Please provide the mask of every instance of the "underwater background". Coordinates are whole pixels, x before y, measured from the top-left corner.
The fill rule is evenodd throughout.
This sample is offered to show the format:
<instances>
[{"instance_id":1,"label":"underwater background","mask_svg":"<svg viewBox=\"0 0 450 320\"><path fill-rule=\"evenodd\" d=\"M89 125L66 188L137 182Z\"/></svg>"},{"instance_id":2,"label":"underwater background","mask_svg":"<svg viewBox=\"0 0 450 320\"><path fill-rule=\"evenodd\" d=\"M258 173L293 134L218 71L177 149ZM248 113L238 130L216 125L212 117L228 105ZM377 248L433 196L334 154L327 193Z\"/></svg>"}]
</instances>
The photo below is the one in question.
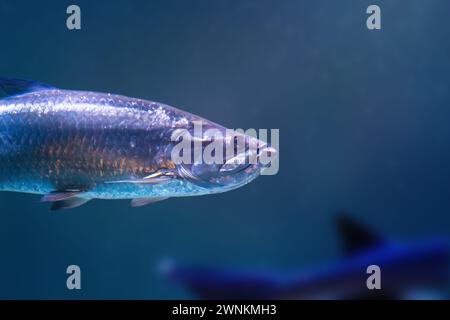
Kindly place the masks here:
<instances>
[{"instance_id":1,"label":"underwater background","mask_svg":"<svg viewBox=\"0 0 450 320\"><path fill-rule=\"evenodd\" d=\"M256 267L293 270L324 264L341 256L340 245L333 223L336 211L344 209L351 212L353 217L390 238L406 241L434 235L450 235L450 28L448 22L450 2L442 0L378 1L223 0L105 1L44 1L0 0L0 27L3 33L0 48L0 75L42 81L62 88L109 92L167 103L232 128L280 128L280 169L278 175L261 177L244 187L228 193L188 198L176 198L140 208L131 208L129 201L92 201L82 207L68 211L50 212L47 204L39 203L39 196L14 193L0 193L0 298L59 299L85 298L106 299L157 299L194 298L188 291L160 276L157 267L161 260L174 257L183 261L238 267ZM82 30L70 32L66 27L66 8L71 4L80 5L82 15ZM72 264L79 265L82 271L82 290L66 290L66 267ZM368 31L366 8L371 4L380 5L382 14L382 30Z\"/></svg>"}]
</instances>

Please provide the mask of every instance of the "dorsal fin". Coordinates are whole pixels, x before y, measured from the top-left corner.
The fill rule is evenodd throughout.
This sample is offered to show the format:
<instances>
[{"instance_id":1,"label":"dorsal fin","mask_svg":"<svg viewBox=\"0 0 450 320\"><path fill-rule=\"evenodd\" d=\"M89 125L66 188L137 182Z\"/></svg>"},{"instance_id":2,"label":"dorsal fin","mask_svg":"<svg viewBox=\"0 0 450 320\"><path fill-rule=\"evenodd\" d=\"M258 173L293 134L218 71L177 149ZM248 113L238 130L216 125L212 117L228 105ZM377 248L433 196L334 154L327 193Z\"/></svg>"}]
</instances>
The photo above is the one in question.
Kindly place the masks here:
<instances>
[{"instance_id":1,"label":"dorsal fin","mask_svg":"<svg viewBox=\"0 0 450 320\"><path fill-rule=\"evenodd\" d=\"M28 93L31 92L43 90L55 89L55 87L47 84L35 81L19 79L0 77L0 86L1 90L5 92L9 96Z\"/></svg>"},{"instance_id":2,"label":"dorsal fin","mask_svg":"<svg viewBox=\"0 0 450 320\"><path fill-rule=\"evenodd\" d=\"M349 217L348 213L344 212L340 212L337 216L337 225L338 231L342 239L344 250L346 254L351 254L372 248L380 245L385 243L385 239L371 230L355 221Z\"/></svg>"}]
</instances>

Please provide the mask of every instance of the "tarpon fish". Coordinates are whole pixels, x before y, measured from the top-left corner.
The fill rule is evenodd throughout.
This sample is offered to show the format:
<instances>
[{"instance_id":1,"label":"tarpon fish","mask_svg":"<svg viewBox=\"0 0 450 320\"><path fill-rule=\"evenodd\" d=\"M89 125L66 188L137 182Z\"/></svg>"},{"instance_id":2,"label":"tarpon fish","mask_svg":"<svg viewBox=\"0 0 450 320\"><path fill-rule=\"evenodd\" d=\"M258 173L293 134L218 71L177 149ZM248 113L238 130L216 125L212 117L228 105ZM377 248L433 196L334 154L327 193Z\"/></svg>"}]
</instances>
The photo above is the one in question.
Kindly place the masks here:
<instances>
[{"instance_id":1,"label":"tarpon fish","mask_svg":"<svg viewBox=\"0 0 450 320\"><path fill-rule=\"evenodd\" d=\"M172 161L171 150L177 142L172 140L176 130L181 129L191 132L195 122L201 121L204 128L212 128L224 133L223 140L224 145L235 149L236 140L226 135L224 127L203 118L161 103L106 93L64 90L40 82L5 78L0 78L0 87L7 95L0 100L0 190L39 194L43 195L42 202L52 202L52 210L77 207L92 199L132 199L132 206L139 206L172 197L200 195L223 192L240 187L256 178L264 167L261 163L248 163L230 162L224 153L223 165L199 163L189 164L179 164ZM246 150L255 145L259 154L277 152L273 148L253 137L245 136Z\"/></svg>"}]
</instances>

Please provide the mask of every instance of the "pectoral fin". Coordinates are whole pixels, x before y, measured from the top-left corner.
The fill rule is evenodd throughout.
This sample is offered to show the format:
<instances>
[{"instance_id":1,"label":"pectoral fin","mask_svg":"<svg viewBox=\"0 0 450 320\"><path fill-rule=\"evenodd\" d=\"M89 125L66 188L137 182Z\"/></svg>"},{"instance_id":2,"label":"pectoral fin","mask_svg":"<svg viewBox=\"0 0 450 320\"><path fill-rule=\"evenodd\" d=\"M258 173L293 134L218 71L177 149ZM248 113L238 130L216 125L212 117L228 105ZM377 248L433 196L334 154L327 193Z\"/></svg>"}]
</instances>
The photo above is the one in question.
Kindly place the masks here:
<instances>
[{"instance_id":1,"label":"pectoral fin","mask_svg":"<svg viewBox=\"0 0 450 320\"><path fill-rule=\"evenodd\" d=\"M52 202L51 210L57 210L74 208L80 206L90 200L80 196L89 189L85 187L68 187L63 189L46 194L41 198L41 202Z\"/></svg>"},{"instance_id":2,"label":"pectoral fin","mask_svg":"<svg viewBox=\"0 0 450 320\"><path fill-rule=\"evenodd\" d=\"M158 202L169 198L167 197L156 197L152 198L138 198L132 199L131 204L132 207L138 207L147 205L153 203Z\"/></svg>"},{"instance_id":3,"label":"pectoral fin","mask_svg":"<svg viewBox=\"0 0 450 320\"><path fill-rule=\"evenodd\" d=\"M89 201L91 199L80 198L76 197L72 197L65 200L64 200L53 202L51 209L53 211L58 210L75 208L80 206Z\"/></svg>"},{"instance_id":4,"label":"pectoral fin","mask_svg":"<svg viewBox=\"0 0 450 320\"><path fill-rule=\"evenodd\" d=\"M68 190L66 191L57 191L46 194L41 198L41 202L50 202L61 201L69 199L77 196L84 192L80 190Z\"/></svg>"},{"instance_id":5,"label":"pectoral fin","mask_svg":"<svg viewBox=\"0 0 450 320\"><path fill-rule=\"evenodd\" d=\"M147 177L136 179L119 180L115 181L108 181L105 183L123 183L142 184L159 184L164 183L169 181L174 178L173 177L164 175L158 176L154 176L152 175Z\"/></svg>"}]
</instances>

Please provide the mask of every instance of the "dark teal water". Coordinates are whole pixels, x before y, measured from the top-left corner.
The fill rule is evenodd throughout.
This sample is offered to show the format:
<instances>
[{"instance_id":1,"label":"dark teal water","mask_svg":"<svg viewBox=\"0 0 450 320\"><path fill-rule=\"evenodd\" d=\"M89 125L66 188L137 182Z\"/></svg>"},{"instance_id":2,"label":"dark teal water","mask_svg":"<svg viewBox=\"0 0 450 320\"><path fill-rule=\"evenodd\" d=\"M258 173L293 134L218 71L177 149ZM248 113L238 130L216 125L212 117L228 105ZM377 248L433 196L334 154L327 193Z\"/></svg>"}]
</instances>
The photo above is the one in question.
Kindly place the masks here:
<instances>
[{"instance_id":1,"label":"dark teal water","mask_svg":"<svg viewBox=\"0 0 450 320\"><path fill-rule=\"evenodd\" d=\"M245 187L228 193L203 197L173 199L142 208L130 208L128 201L93 201L73 211L52 212L33 195L0 193L0 298L187 298L190 293L158 276L156 265L163 257L176 257L184 261L209 262L221 265L294 269L326 262L339 256L339 243L333 228L334 212L347 208L358 219L395 239L410 240L437 234L450 234L450 91L450 28L447 21L450 10L450 3L444 0L376 1L382 11L382 31L370 31L365 27L366 8L373 1L273 1L258 0L220 1L124 1L42 1L2 0L0 4L0 75L44 81L63 88L111 92L165 102L233 128L280 128L280 174L261 177ZM66 7L78 3L82 12L82 31L66 30ZM66 266L78 264L82 271L82 291L66 290Z\"/></svg>"}]
</instances>

